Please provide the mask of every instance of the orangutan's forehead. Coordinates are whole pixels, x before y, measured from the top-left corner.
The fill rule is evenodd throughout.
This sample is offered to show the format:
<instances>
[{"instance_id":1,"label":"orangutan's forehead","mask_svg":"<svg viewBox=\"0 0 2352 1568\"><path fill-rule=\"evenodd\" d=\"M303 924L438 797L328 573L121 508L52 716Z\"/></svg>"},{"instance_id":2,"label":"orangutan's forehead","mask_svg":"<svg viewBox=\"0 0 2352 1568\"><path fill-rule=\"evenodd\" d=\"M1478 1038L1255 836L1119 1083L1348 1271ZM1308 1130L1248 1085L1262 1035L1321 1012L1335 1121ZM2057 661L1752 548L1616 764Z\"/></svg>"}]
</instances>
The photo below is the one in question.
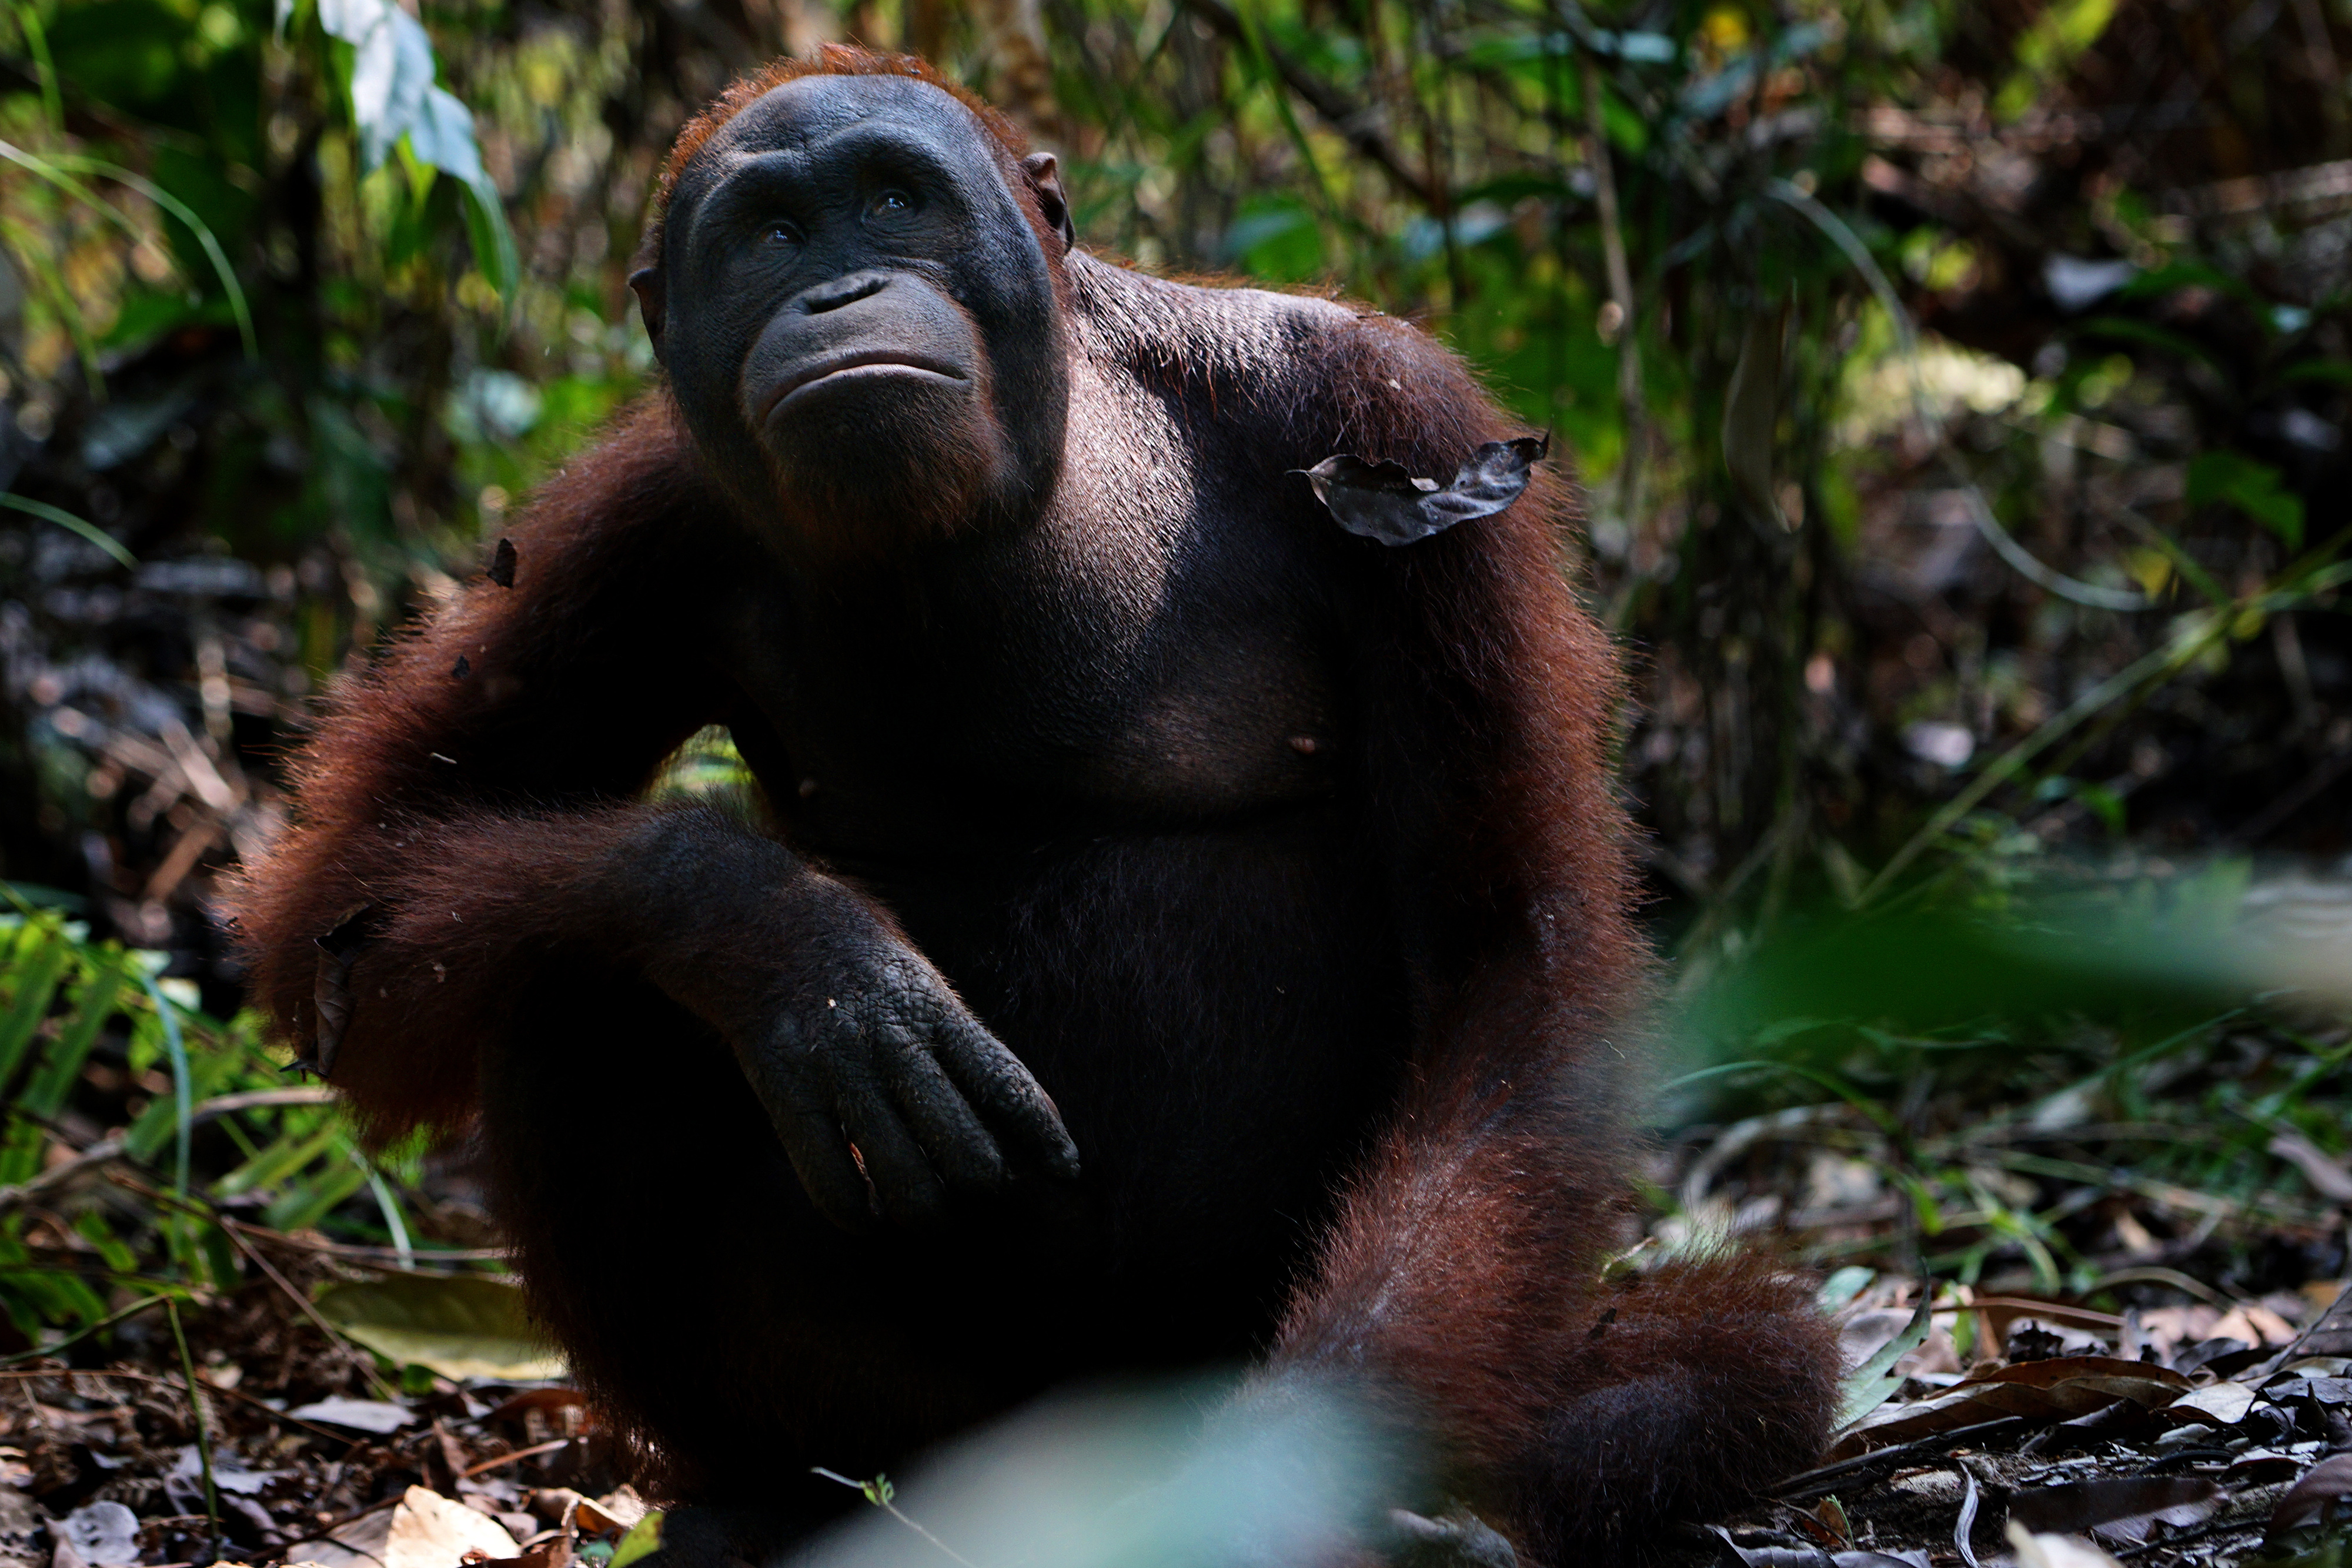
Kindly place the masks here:
<instances>
[{"instance_id":1,"label":"orangutan's forehead","mask_svg":"<svg viewBox=\"0 0 2352 1568\"><path fill-rule=\"evenodd\" d=\"M985 135L973 114L950 93L913 77L885 75L811 75L782 82L744 108L722 128L705 152L720 155L812 146L862 124L896 125L959 151L979 151Z\"/></svg>"}]
</instances>

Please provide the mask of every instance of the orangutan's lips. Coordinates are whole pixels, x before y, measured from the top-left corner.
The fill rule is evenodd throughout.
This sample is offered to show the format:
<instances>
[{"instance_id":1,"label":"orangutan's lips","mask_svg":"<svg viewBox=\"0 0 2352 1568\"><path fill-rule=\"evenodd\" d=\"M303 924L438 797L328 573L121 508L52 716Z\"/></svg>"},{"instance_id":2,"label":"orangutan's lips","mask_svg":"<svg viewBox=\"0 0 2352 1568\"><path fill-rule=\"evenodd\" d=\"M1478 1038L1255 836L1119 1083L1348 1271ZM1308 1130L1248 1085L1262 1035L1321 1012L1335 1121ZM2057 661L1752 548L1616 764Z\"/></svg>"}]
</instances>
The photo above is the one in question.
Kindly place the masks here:
<instances>
[{"instance_id":1,"label":"orangutan's lips","mask_svg":"<svg viewBox=\"0 0 2352 1568\"><path fill-rule=\"evenodd\" d=\"M804 367L782 382L772 392L761 413L762 423L772 418L789 401L823 384L858 380L907 376L937 381L961 382L969 379L960 368L942 361L897 350L878 350L846 353Z\"/></svg>"}]
</instances>

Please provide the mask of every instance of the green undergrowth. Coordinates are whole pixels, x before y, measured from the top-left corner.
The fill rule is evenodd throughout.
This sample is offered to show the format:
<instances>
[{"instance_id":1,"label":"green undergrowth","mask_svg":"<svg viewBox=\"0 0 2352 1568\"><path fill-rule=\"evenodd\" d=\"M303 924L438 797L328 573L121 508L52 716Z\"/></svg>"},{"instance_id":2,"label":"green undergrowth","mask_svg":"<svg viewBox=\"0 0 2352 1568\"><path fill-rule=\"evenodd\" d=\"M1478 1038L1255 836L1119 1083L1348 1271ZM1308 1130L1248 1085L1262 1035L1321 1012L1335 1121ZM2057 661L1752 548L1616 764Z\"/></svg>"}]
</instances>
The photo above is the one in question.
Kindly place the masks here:
<instances>
[{"instance_id":1,"label":"green undergrowth","mask_svg":"<svg viewBox=\"0 0 2352 1568\"><path fill-rule=\"evenodd\" d=\"M372 1158L322 1089L289 1075L283 1052L265 1044L249 1016L224 1021L198 1009L193 985L160 977L165 956L91 939L85 925L55 911L25 905L0 922L0 1308L19 1354L54 1348L165 1298L204 1301L269 1272L255 1254L255 1242L293 1236L327 1256L390 1268L433 1264L443 1249L418 1237L410 1207L421 1161L414 1147Z\"/></svg>"},{"instance_id":2,"label":"green undergrowth","mask_svg":"<svg viewBox=\"0 0 2352 1568\"><path fill-rule=\"evenodd\" d=\"M1657 1097L1657 1120L1690 1157L1659 1210L1685 1226L1779 1228L1798 1254L1819 1266L1862 1262L2008 1291L2095 1298L2133 1286L2252 1296L2346 1273L2339 1204L2352 1194L2352 1015L2343 978L2345 904L2329 890L2223 859L2192 869L2136 862L1990 866L1980 856L1866 909L1836 905L1782 916L1767 934L1714 933L1685 954L1667 1030L1675 1061Z\"/></svg>"}]
</instances>

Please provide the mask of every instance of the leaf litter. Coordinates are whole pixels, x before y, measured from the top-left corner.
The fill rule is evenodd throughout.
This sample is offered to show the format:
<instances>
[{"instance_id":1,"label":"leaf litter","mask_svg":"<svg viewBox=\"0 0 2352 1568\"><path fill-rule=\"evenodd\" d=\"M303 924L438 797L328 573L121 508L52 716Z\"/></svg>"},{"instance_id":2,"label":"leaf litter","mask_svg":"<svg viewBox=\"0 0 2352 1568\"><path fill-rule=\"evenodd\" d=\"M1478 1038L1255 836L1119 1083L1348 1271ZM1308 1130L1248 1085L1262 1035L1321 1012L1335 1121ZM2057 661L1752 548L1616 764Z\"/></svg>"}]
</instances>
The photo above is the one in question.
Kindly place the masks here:
<instances>
[{"instance_id":1,"label":"leaf litter","mask_svg":"<svg viewBox=\"0 0 2352 1568\"><path fill-rule=\"evenodd\" d=\"M1953 1371L1953 1328L1986 1312L1965 1288L1942 1287L1929 1299L1936 1337L1887 1333L1890 1320L1911 1325L1919 1319L1916 1284L1897 1281L1861 1293L1844 1307L1851 1389L1877 1385L1886 1372L1856 1347L1911 1343L1893 1364L1901 1390L1846 1427L1824 1464L1776 1488L1774 1500L1668 1553L1670 1561L1769 1568L1799 1564L1859 1568L1892 1562L2001 1568L2106 1568L2110 1565L2277 1563L2314 1568L2340 1560L2341 1526L2352 1511L2352 1294L2308 1312L2298 1330L2274 1306L2252 1320L2237 1308L2169 1312L2157 1322L2179 1332L2152 1335L2146 1320L2168 1310L2126 1313L2105 1341L2066 1354L2050 1351L2066 1336L2012 1309L2002 1353ZM2053 1323L2099 1315L2050 1302ZM2210 1333L2216 1325L2252 1329L2252 1342Z\"/></svg>"},{"instance_id":2,"label":"leaf litter","mask_svg":"<svg viewBox=\"0 0 2352 1568\"><path fill-rule=\"evenodd\" d=\"M451 1568L459 1563L511 1562L537 1568L604 1564L649 1509L621 1479L606 1434L527 1329L513 1285L494 1279L352 1269L285 1239L275 1266L302 1299L299 1304L264 1277L185 1312L205 1422L200 1433L170 1336L133 1313L113 1327L114 1359L68 1366L62 1354L0 1361L0 1568L131 1568L163 1563L306 1563L327 1568Z\"/></svg>"}]
</instances>

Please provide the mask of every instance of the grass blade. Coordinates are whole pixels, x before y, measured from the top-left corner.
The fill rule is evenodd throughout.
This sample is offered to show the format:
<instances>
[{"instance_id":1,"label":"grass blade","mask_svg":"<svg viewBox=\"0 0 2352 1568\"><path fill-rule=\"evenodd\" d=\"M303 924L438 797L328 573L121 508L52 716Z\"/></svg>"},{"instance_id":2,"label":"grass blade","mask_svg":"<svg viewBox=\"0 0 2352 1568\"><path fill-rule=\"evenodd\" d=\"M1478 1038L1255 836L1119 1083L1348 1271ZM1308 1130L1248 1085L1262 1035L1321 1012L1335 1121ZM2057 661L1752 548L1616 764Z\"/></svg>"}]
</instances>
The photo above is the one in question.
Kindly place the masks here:
<instances>
[{"instance_id":1,"label":"grass blade","mask_svg":"<svg viewBox=\"0 0 2352 1568\"><path fill-rule=\"evenodd\" d=\"M25 513L67 528L104 550L123 566L136 569L137 558L117 540L96 525L59 507L7 492L0 492L0 506Z\"/></svg>"}]
</instances>

